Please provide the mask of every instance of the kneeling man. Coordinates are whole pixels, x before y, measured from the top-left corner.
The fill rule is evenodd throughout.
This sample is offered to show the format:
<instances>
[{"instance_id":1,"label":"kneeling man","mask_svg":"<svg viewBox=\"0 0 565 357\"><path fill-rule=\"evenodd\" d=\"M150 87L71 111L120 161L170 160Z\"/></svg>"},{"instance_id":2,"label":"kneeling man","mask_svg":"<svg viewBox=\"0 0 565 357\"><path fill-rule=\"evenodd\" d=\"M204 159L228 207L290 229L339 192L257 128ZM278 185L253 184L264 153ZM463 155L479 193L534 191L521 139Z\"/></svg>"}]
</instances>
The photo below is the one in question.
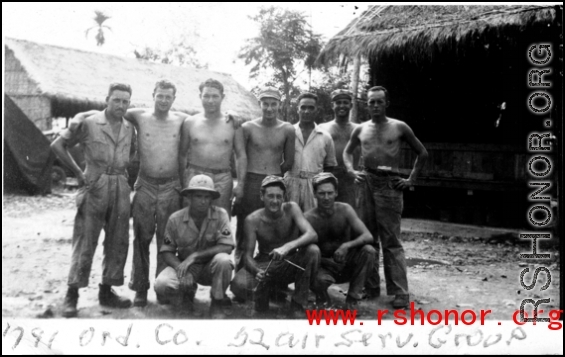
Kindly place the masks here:
<instances>
[{"instance_id":1,"label":"kneeling man","mask_svg":"<svg viewBox=\"0 0 565 357\"><path fill-rule=\"evenodd\" d=\"M243 257L244 263L244 268L240 269L231 284L231 291L239 298L244 299L253 297L255 301L255 311L260 313L268 311L270 290L275 289L282 284L286 285L295 282L295 292L291 302L290 314L294 317L305 317L304 311L308 303L308 293L316 276L319 264L320 254L319 248L315 244L317 240L317 236L311 225L307 222L301 210L295 202L284 203L286 188L283 178L271 175L262 180L261 193L261 199L265 207L250 214L246 219L244 224L245 252ZM253 258L257 241L259 253Z\"/></svg>"},{"instance_id":2,"label":"kneeling man","mask_svg":"<svg viewBox=\"0 0 565 357\"><path fill-rule=\"evenodd\" d=\"M225 294L232 276L233 265L230 255L234 245L234 241L230 228L229 217L225 209L211 205L212 201L220 197L220 193L214 189L213 179L205 175L196 175L190 181L188 187L182 190L180 194L187 195L189 206L171 215L166 226L164 242L160 252L167 266L156 279L155 290L159 295L173 299L189 312L193 312L193 301L197 288L197 284L211 286L211 294L212 300L210 310L211 318L224 318L230 311L231 302Z\"/></svg>"},{"instance_id":3,"label":"kneeling man","mask_svg":"<svg viewBox=\"0 0 565 357\"><path fill-rule=\"evenodd\" d=\"M318 243L321 253L321 265L314 285L312 290L316 293L318 305L329 307L331 303L327 290L330 285L338 283L350 282L346 303L347 309L354 309L362 297L362 292L368 273L372 271L375 264L376 250L370 245L373 241L373 237L350 205L346 203L336 202L338 182L337 178L331 173L320 173L313 178L313 187L318 206L305 213L305 217L313 227L318 235Z\"/></svg>"}]
</instances>

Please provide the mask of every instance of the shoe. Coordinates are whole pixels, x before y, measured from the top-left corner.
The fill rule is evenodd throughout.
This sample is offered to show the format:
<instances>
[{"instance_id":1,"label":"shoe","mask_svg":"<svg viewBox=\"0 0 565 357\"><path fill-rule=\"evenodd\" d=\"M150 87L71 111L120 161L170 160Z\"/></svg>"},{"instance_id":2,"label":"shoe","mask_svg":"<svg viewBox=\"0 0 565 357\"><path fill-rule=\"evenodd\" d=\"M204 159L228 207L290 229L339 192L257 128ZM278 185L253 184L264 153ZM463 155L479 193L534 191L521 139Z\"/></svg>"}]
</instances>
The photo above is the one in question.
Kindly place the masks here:
<instances>
[{"instance_id":1,"label":"shoe","mask_svg":"<svg viewBox=\"0 0 565 357\"><path fill-rule=\"evenodd\" d=\"M345 308L348 310L357 310L358 308L359 302L358 300L348 296L346 299L345 304Z\"/></svg>"},{"instance_id":2,"label":"shoe","mask_svg":"<svg viewBox=\"0 0 565 357\"><path fill-rule=\"evenodd\" d=\"M194 298L193 294L189 293L183 293L182 298L181 304L180 309L181 307L182 312L186 312L190 314L194 314L195 309L194 308Z\"/></svg>"},{"instance_id":3,"label":"shoe","mask_svg":"<svg viewBox=\"0 0 565 357\"><path fill-rule=\"evenodd\" d=\"M304 307L300 304L293 300L291 300L288 316L289 318L298 319L303 319L307 316L306 315Z\"/></svg>"},{"instance_id":4,"label":"shoe","mask_svg":"<svg viewBox=\"0 0 565 357\"><path fill-rule=\"evenodd\" d=\"M215 299L212 298L211 302L210 311L210 317L213 319L224 319L228 316L223 312L223 308L222 303L223 305L223 300L219 300Z\"/></svg>"},{"instance_id":5,"label":"shoe","mask_svg":"<svg viewBox=\"0 0 565 357\"><path fill-rule=\"evenodd\" d=\"M171 304L171 300L159 294L156 294L157 298L157 300L158 304L163 305L167 305Z\"/></svg>"},{"instance_id":6,"label":"shoe","mask_svg":"<svg viewBox=\"0 0 565 357\"><path fill-rule=\"evenodd\" d=\"M145 307L147 304L148 303L147 298L148 293L146 289L145 291L137 291L133 302L133 306L136 307Z\"/></svg>"},{"instance_id":7,"label":"shoe","mask_svg":"<svg viewBox=\"0 0 565 357\"><path fill-rule=\"evenodd\" d=\"M396 309L403 309L408 307L409 305L409 295L407 294L399 294L401 295L396 295L394 301L393 299L392 306Z\"/></svg>"},{"instance_id":8,"label":"shoe","mask_svg":"<svg viewBox=\"0 0 565 357\"><path fill-rule=\"evenodd\" d=\"M78 293L78 289L69 287L66 294L63 306L63 311L62 313L63 317L68 318L76 317L78 313L77 306L79 294Z\"/></svg>"},{"instance_id":9,"label":"shoe","mask_svg":"<svg viewBox=\"0 0 565 357\"><path fill-rule=\"evenodd\" d=\"M278 289L278 286L275 286L270 289L269 294L270 300L271 300L276 303L282 303L286 301L287 295L285 292ZM288 290L287 288L284 289Z\"/></svg>"},{"instance_id":10,"label":"shoe","mask_svg":"<svg viewBox=\"0 0 565 357\"><path fill-rule=\"evenodd\" d=\"M226 295L222 301L222 311L223 311L225 315L229 316L233 315L233 308L231 299L228 297Z\"/></svg>"},{"instance_id":11,"label":"shoe","mask_svg":"<svg viewBox=\"0 0 565 357\"><path fill-rule=\"evenodd\" d=\"M368 300L374 299L380 297L380 287L372 288L365 287L364 290L364 299L370 299Z\"/></svg>"},{"instance_id":12,"label":"shoe","mask_svg":"<svg viewBox=\"0 0 565 357\"><path fill-rule=\"evenodd\" d=\"M121 297L115 293L113 289L109 285L99 284L99 301L100 305L109 307L118 308L128 308L132 306L131 300Z\"/></svg>"},{"instance_id":13,"label":"shoe","mask_svg":"<svg viewBox=\"0 0 565 357\"><path fill-rule=\"evenodd\" d=\"M324 292L320 292L316 293L316 305L318 308L325 309L329 309L332 303L331 299L327 290L322 291Z\"/></svg>"}]
</instances>

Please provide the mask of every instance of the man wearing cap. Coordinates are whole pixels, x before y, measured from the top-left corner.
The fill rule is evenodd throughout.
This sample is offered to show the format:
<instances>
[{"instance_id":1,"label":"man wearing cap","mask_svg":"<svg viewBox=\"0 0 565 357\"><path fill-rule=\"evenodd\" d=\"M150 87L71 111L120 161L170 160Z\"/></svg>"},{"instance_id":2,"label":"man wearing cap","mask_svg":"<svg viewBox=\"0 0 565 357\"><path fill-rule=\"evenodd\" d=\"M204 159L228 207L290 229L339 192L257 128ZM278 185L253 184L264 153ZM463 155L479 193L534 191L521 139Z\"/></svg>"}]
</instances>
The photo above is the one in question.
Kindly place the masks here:
<instances>
[{"instance_id":1,"label":"man wearing cap","mask_svg":"<svg viewBox=\"0 0 565 357\"><path fill-rule=\"evenodd\" d=\"M103 111L82 119L73 119L70 124L51 145L54 152L76 175L80 187L76 199L78 209L75 218L73 233L71 266L68 279L68 288L63 307L63 317L73 317L77 315L78 289L88 286L95 251L102 227L105 231L104 244L104 255L102 267L102 282L99 286L99 303L104 306L122 308L131 307L131 301L117 295L110 287L124 285L124 267L127 257L129 241L130 189L127 178L126 168L129 163L134 132L134 127L123 118L130 103L132 90L128 84L112 83L106 98L107 108ZM86 168L84 173L70 155L67 149L79 143L84 149Z\"/></svg>"},{"instance_id":2,"label":"man wearing cap","mask_svg":"<svg viewBox=\"0 0 565 357\"><path fill-rule=\"evenodd\" d=\"M204 113L187 118L183 124L179 152L179 167L186 168L181 178L185 186L192 177L201 174L207 175L213 179L216 188L221 194L220 198L214 201L214 205L224 208L231 216L232 196L232 189L237 201L242 200L247 170L247 158L244 145L243 132L240 125L225 119L226 115L221 112L221 104L225 97L223 84L214 79L209 79L199 85L199 87ZM238 185L234 189L230 165L231 158L234 151L237 159L237 171Z\"/></svg>"},{"instance_id":3,"label":"man wearing cap","mask_svg":"<svg viewBox=\"0 0 565 357\"><path fill-rule=\"evenodd\" d=\"M308 303L308 292L312 285L317 274L320 257L320 250L316 244L317 236L312 227L304 217L302 212L296 203L292 202L284 203L286 187L282 178L278 176L268 176L262 181L261 198L264 204L263 208L252 213L246 218L244 228L245 240L244 269L239 270L231 284L231 290L239 299L248 299L253 297L255 301L255 311L261 313L266 312L269 307L269 297L272 289L276 289L281 284L295 283L295 293L291 300L290 313L293 317L304 318L304 311ZM258 243L258 253L253 259L256 243Z\"/></svg>"},{"instance_id":4,"label":"man wearing cap","mask_svg":"<svg viewBox=\"0 0 565 357\"><path fill-rule=\"evenodd\" d=\"M211 178L205 175L196 175L191 179L187 188L180 192L188 197L189 205L171 215L166 227L164 243L160 251L167 266L158 276L155 283L155 291L160 295L169 298L175 303L190 312L194 310L193 301L197 288L197 284L211 286L211 301L210 314L212 318L224 318L231 306L231 302L225 293L231 280L233 265L230 255L234 245L228 214L223 208L212 205L212 201L220 198L220 193L214 188L214 184Z\"/></svg>"},{"instance_id":5,"label":"man wearing cap","mask_svg":"<svg viewBox=\"0 0 565 357\"><path fill-rule=\"evenodd\" d=\"M382 245L387 294L396 296L392 303L394 308L406 308L409 304L409 296L406 264L404 250L400 241L400 228L403 205L403 190L413 185L428 156L427 151L407 124L399 120L387 117L386 109L390 104L388 92L384 87L377 86L368 89L368 105L372 120L364 123L355 128L344 152L344 163L351 177L365 186L368 197L360 215L372 233L375 239L375 248L378 253L377 234ZM401 142L406 142L418 155L408 179L401 178L399 172ZM374 270L367 282L366 289L370 296L377 297L380 293L380 279L378 273L378 264L375 264ZM355 171L353 163L353 152L361 145L364 162L364 172Z\"/></svg>"},{"instance_id":6,"label":"man wearing cap","mask_svg":"<svg viewBox=\"0 0 565 357\"><path fill-rule=\"evenodd\" d=\"M313 186L317 201L317 207L312 209L305 213L305 217L310 223L318 235L318 243L321 253L321 265L317 275L316 282L312 289L316 293L318 306L331 306L331 301L327 290L332 284L350 282L346 302L347 309L355 309L362 296L362 292L368 273L372 272L375 262L376 250L371 246L373 238L368 229L359 218L352 207L348 203L335 202L339 193L337 189L339 185L338 179L330 173L320 173L313 178Z\"/></svg>"},{"instance_id":7,"label":"man wearing cap","mask_svg":"<svg viewBox=\"0 0 565 357\"><path fill-rule=\"evenodd\" d=\"M291 124L277 119L281 96L277 89L272 87L266 87L258 94L259 104L263 113L262 117L242 124L248 165L245 184L243 188L244 194L240 203L236 205L237 209L236 249L235 254L237 271L242 267L241 255L243 254L243 230L245 218L254 211L263 207L263 203L260 197L261 184L264 178L269 175L276 175L281 176L292 167L294 159L295 131Z\"/></svg>"},{"instance_id":8,"label":"man wearing cap","mask_svg":"<svg viewBox=\"0 0 565 357\"><path fill-rule=\"evenodd\" d=\"M285 183L288 189L288 196L289 200L297 203L303 212L315 207L316 203L312 186L311 179L317 174L324 171L331 171L337 164L334 143L329 133L319 128L315 121L315 117L318 111L317 105L318 97L312 93L303 93L297 98L298 108L299 122L294 125L296 135L295 144L295 151L294 162L291 170L285 173Z\"/></svg>"},{"instance_id":9,"label":"man wearing cap","mask_svg":"<svg viewBox=\"0 0 565 357\"><path fill-rule=\"evenodd\" d=\"M347 174L347 170L343 162L343 152L349 140L351 133L359 124L350 122L349 118L349 114L352 107L352 93L344 89L336 89L331 94L332 106L335 116L333 120L319 125L320 129L326 130L331 136L334 143L338 165L332 171L338 181L338 192L337 201L347 203L353 207L356 207L355 196L356 198L356 189L354 179ZM356 169L359 159L359 149L354 152L354 165Z\"/></svg>"}]
</instances>

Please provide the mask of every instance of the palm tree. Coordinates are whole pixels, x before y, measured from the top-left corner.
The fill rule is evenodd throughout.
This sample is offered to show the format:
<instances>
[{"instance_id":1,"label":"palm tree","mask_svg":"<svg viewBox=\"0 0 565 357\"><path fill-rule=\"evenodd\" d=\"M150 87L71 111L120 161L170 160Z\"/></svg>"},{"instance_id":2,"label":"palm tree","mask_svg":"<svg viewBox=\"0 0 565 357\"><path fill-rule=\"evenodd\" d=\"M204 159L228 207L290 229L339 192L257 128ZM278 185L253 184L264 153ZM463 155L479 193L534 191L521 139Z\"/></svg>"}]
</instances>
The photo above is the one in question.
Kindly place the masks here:
<instances>
[{"instance_id":1,"label":"palm tree","mask_svg":"<svg viewBox=\"0 0 565 357\"><path fill-rule=\"evenodd\" d=\"M90 30L97 28L98 32L95 38L97 42L97 46L102 46L105 42L104 28L105 28L111 31L111 27L102 24L107 20L111 18L110 17L106 15L101 11L95 11L95 15L96 15L94 19L97 25L90 28L86 30L85 35L85 37L87 37Z\"/></svg>"}]
</instances>

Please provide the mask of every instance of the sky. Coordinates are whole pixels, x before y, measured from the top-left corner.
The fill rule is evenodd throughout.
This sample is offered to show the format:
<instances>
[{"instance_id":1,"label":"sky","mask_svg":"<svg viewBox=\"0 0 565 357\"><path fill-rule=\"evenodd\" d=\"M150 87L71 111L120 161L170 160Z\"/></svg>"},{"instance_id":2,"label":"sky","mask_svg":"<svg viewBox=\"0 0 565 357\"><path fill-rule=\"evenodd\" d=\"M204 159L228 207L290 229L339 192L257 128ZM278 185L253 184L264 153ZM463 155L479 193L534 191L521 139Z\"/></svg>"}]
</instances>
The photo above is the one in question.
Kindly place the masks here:
<instances>
[{"instance_id":1,"label":"sky","mask_svg":"<svg viewBox=\"0 0 565 357\"><path fill-rule=\"evenodd\" d=\"M183 33L191 33L198 60L202 63L207 63L209 70L231 74L242 86L250 89L259 83L249 79L249 68L236 56L246 39L258 35L258 25L248 18L258 13L260 6L274 5L303 12L307 16L315 32L322 34L324 40L327 41L366 9L370 3L312 3L306 2L290 3L138 3L8 3L2 2L2 32L3 36L103 53L134 58L133 51L144 47L159 48L178 38ZM96 46L96 30L91 31L87 37L85 31L96 24L93 19L95 10L100 10L112 17L104 23L112 29L106 32L106 43L102 46Z\"/></svg>"}]
</instances>

